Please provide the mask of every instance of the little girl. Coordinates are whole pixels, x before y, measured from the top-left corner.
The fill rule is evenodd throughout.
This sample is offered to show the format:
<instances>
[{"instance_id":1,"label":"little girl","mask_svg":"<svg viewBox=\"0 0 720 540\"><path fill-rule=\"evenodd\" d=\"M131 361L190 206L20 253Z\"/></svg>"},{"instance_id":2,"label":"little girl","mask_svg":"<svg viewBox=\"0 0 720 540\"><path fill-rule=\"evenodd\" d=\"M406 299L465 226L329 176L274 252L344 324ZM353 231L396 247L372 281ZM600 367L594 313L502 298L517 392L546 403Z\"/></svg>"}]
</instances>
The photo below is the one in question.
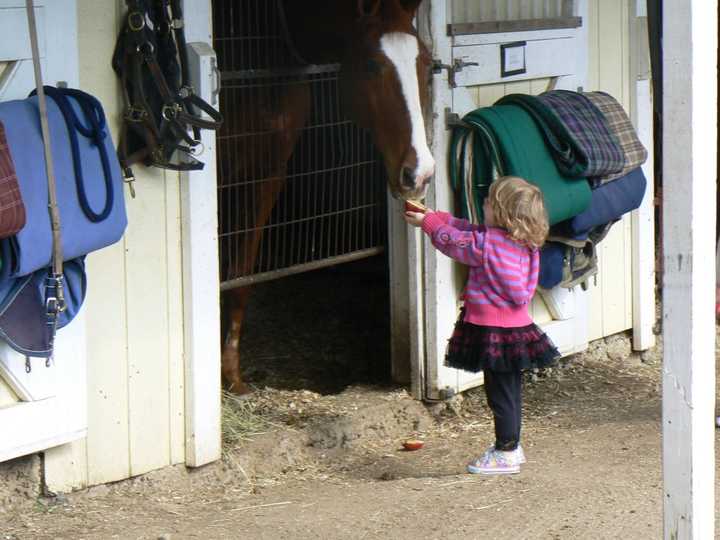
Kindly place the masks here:
<instances>
[{"instance_id":1,"label":"little girl","mask_svg":"<svg viewBox=\"0 0 720 540\"><path fill-rule=\"evenodd\" d=\"M445 361L448 366L473 372L483 371L488 404L493 412L496 442L485 453L468 464L468 472L486 474L517 474L525 458L520 441L522 394L522 369L548 366L560 355L551 341L530 319L528 307L537 286L539 267L539 249L547 237L548 223L542 195L539 189L519 177L502 177L493 182L483 205L484 225L479 226L445 213L427 209L424 213L407 211L404 218L410 225L421 227L429 235L434 246L446 255L470 267L468 280L463 295L464 305L449 342Z\"/></svg>"}]
</instances>

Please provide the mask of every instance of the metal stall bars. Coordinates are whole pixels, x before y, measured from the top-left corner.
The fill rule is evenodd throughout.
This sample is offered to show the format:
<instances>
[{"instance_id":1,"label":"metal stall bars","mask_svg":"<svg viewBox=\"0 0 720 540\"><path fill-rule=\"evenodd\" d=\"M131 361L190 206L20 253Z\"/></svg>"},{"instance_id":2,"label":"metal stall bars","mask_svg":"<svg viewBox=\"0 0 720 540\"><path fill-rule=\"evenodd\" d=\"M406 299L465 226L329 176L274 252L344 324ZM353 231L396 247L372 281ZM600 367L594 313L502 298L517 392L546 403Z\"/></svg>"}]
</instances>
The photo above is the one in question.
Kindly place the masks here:
<instances>
[{"instance_id":1,"label":"metal stall bars","mask_svg":"<svg viewBox=\"0 0 720 540\"><path fill-rule=\"evenodd\" d=\"M341 112L338 93L338 65L301 65L284 36L277 0L216 0L214 11L214 42L222 77L221 104L226 120L218 136L218 200L222 290L233 288L378 254L385 248L387 231L385 172L379 154L374 150L368 134L354 125ZM304 89L310 89L311 103L309 117L294 146L286 130L301 105L287 106L288 96L302 96ZM266 221L262 214L268 200L277 197ZM288 146L294 147L285 172L284 159ZM255 241L258 245L254 261Z\"/></svg>"}]
</instances>

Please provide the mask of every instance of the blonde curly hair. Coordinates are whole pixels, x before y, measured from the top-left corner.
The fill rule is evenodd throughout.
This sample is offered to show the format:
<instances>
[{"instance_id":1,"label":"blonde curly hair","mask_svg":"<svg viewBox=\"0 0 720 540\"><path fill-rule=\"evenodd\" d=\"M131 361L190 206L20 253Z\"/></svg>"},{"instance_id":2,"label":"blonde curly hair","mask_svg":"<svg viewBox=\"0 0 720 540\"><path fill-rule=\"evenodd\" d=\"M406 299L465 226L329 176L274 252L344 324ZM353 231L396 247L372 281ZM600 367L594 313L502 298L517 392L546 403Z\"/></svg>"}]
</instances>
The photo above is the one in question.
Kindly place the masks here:
<instances>
[{"instance_id":1,"label":"blonde curly hair","mask_svg":"<svg viewBox=\"0 0 720 540\"><path fill-rule=\"evenodd\" d=\"M505 176L497 179L491 184L487 198L494 215L494 225L506 229L512 239L531 248L540 248L545 242L549 228L547 213L545 207L542 193L538 187L519 177L511 176Z\"/></svg>"}]
</instances>

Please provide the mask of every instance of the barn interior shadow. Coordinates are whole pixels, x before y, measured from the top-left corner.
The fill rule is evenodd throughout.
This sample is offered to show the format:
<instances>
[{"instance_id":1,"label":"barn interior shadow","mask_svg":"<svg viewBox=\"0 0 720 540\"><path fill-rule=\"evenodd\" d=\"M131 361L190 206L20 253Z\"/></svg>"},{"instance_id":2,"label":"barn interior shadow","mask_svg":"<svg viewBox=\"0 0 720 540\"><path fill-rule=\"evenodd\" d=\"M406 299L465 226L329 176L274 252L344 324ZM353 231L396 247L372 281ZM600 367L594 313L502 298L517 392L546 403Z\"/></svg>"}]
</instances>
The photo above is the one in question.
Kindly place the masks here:
<instances>
[{"instance_id":1,"label":"barn interior shadow","mask_svg":"<svg viewBox=\"0 0 720 540\"><path fill-rule=\"evenodd\" d=\"M384 254L256 285L248 305L245 330L241 343L243 378L252 386L292 390L305 389L323 394L336 394L353 384L390 384L390 338L387 258Z\"/></svg>"}]
</instances>

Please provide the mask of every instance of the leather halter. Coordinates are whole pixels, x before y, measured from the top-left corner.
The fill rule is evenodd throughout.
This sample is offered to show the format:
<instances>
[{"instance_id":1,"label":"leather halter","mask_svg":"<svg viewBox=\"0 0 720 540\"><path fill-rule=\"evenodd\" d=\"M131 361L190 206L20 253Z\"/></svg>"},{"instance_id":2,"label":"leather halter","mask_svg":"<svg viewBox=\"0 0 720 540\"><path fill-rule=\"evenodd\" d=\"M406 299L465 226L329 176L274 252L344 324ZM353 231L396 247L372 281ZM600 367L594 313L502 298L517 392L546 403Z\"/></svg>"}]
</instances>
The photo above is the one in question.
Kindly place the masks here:
<instances>
[{"instance_id":1,"label":"leather halter","mask_svg":"<svg viewBox=\"0 0 720 540\"><path fill-rule=\"evenodd\" d=\"M223 120L220 113L197 95L189 84L188 65L181 0L126 0L128 11L123 28L118 38L113 58L113 67L121 78L125 108L118 152L127 182L134 180L130 167L136 163L181 171L202 169L204 165L193 156L201 145L200 129L218 130ZM209 119L200 115L205 112Z\"/></svg>"}]
</instances>

